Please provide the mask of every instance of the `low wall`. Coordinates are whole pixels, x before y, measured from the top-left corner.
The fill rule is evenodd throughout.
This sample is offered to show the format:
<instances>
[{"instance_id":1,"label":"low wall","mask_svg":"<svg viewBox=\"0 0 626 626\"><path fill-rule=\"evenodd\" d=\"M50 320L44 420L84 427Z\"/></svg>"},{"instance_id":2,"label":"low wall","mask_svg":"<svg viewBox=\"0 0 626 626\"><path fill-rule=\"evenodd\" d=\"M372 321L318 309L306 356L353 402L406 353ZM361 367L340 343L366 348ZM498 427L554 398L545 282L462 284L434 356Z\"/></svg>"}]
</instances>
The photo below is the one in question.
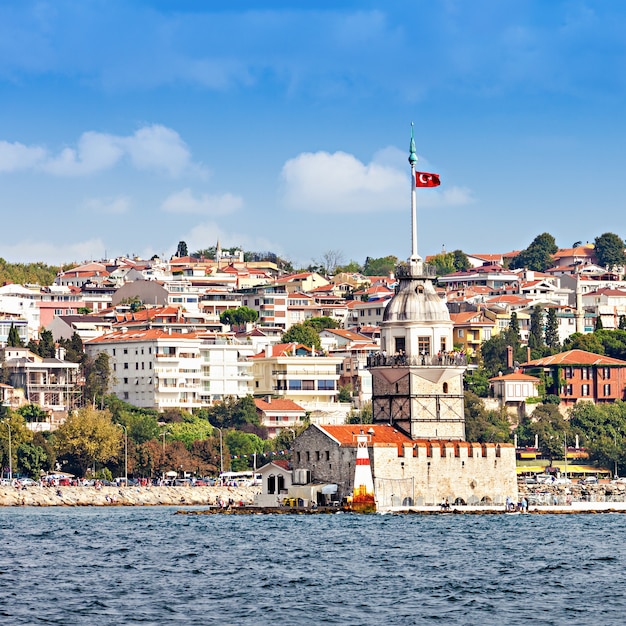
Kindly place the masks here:
<instances>
[{"instance_id":1,"label":"low wall","mask_svg":"<svg viewBox=\"0 0 626 626\"><path fill-rule=\"evenodd\" d=\"M159 486L119 488L115 487L104 487L100 488L75 486L59 487L49 487L31 486L19 489L12 486L2 486L0 490L0 506L147 506L170 505L228 505L229 501L237 505L248 505L252 503L256 494L260 493L261 487L163 487Z\"/></svg>"}]
</instances>

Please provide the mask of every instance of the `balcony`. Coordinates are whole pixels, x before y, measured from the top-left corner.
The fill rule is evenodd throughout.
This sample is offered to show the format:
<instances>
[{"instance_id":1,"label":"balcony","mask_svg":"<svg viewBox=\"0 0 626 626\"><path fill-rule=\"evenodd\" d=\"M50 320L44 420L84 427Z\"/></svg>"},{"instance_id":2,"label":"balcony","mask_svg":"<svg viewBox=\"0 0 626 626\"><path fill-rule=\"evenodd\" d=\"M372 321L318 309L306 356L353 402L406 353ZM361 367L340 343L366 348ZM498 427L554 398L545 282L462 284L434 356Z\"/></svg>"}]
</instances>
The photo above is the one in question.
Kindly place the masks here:
<instances>
[{"instance_id":1,"label":"balcony","mask_svg":"<svg viewBox=\"0 0 626 626\"><path fill-rule=\"evenodd\" d=\"M454 352L440 355L416 355L418 356L404 355L384 356L379 353L367 357L367 368L408 366L419 367L463 367L467 365L467 356L464 354Z\"/></svg>"}]
</instances>

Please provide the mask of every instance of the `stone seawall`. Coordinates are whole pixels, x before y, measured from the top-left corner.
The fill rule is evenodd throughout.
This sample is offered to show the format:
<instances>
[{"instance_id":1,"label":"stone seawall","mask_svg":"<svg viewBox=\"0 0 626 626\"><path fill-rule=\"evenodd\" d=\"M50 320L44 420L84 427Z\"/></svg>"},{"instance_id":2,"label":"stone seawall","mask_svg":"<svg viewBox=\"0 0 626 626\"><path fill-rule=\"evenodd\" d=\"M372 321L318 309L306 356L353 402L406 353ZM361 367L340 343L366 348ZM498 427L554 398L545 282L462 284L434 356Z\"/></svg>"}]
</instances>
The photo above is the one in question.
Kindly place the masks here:
<instances>
[{"instance_id":1,"label":"stone seawall","mask_svg":"<svg viewBox=\"0 0 626 626\"><path fill-rule=\"evenodd\" d=\"M250 505L254 500L255 494L260 493L260 487L167 487L161 486L121 488L115 487L103 487L99 489L92 487L69 486L63 487L49 487L31 486L20 489L10 486L2 486L0 490L0 506L116 506L201 505L220 505L220 501L227 504L231 501L236 505Z\"/></svg>"}]
</instances>

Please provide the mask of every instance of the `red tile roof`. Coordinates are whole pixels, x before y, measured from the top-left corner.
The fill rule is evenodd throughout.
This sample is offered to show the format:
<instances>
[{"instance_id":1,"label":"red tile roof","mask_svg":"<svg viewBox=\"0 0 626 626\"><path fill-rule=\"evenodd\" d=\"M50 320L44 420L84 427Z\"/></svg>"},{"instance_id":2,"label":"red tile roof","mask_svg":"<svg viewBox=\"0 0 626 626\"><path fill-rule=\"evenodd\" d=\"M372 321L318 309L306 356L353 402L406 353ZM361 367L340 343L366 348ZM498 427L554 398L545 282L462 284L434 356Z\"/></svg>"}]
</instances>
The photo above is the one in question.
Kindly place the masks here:
<instances>
[{"instance_id":1,"label":"red tile roof","mask_svg":"<svg viewBox=\"0 0 626 626\"><path fill-rule=\"evenodd\" d=\"M545 367L559 365L592 365L601 366L618 365L626 367L626 361L621 360L589 352L582 350L576 349L539 359L532 360L521 365L525 367L540 366Z\"/></svg>"},{"instance_id":2,"label":"red tile roof","mask_svg":"<svg viewBox=\"0 0 626 626\"><path fill-rule=\"evenodd\" d=\"M305 413L305 409L291 400L281 398L271 399L271 403L261 399L255 399L254 401L257 409L264 411L291 411Z\"/></svg>"},{"instance_id":3,"label":"red tile roof","mask_svg":"<svg viewBox=\"0 0 626 626\"><path fill-rule=\"evenodd\" d=\"M373 431L370 438L371 444L381 443L386 444L394 444L413 443L410 438L390 425L364 425L356 424L354 425L317 425L317 427L344 446L356 446L356 436L363 432L363 434L369 434Z\"/></svg>"},{"instance_id":4,"label":"red tile roof","mask_svg":"<svg viewBox=\"0 0 626 626\"><path fill-rule=\"evenodd\" d=\"M523 381L540 382L539 378L518 372L499 376L488 379L491 381L509 380L510 381Z\"/></svg>"}]
</instances>

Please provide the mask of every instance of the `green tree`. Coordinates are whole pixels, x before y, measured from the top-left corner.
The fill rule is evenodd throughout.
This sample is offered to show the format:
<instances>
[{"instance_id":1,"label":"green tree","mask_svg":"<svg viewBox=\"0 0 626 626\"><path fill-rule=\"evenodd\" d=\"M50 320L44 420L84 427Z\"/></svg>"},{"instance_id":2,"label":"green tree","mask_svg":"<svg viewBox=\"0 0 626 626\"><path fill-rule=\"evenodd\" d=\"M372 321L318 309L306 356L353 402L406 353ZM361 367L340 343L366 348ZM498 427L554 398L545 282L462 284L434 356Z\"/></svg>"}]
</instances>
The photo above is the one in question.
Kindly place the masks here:
<instances>
[{"instance_id":1,"label":"green tree","mask_svg":"<svg viewBox=\"0 0 626 626\"><path fill-rule=\"evenodd\" d=\"M578 434L581 443L587 450L592 461L601 467L608 467L616 473L623 472L626 467L626 404L622 401L618 401L608 404L596 405L590 402L579 402L570 411L570 426L573 434Z\"/></svg>"},{"instance_id":2,"label":"green tree","mask_svg":"<svg viewBox=\"0 0 626 626\"><path fill-rule=\"evenodd\" d=\"M338 400L339 402L348 403L352 401L353 388L351 384L347 384L339 387Z\"/></svg>"},{"instance_id":3,"label":"green tree","mask_svg":"<svg viewBox=\"0 0 626 626\"><path fill-rule=\"evenodd\" d=\"M124 437L122 429L115 425L108 410L97 410L90 407L86 407L70 414L62 425L54 433L54 446L58 457L62 459L80 476L84 476L87 470L94 462L105 463L117 457L124 443Z\"/></svg>"},{"instance_id":4,"label":"green tree","mask_svg":"<svg viewBox=\"0 0 626 626\"><path fill-rule=\"evenodd\" d=\"M466 436L467 441L483 443L499 443L511 441L511 427L505 410L491 411L486 410L482 399L472 392L465 392L465 414Z\"/></svg>"},{"instance_id":5,"label":"green tree","mask_svg":"<svg viewBox=\"0 0 626 626\"><path fill-rule=\"evenodd\" d=\"M209 422L198 417L191 415L189 421L180 422L171 424L169 428L169 435L172 440L177 440L182 442L188 450L191 450L192 444L196 441L205 439L213 435L214 429Z\"/></svg>"},{"instance_id":6,"label":"green tree","mask_svg":"<svg viewBox=\"0 0 626 626\"><path fill-rule=\"evenodd\" d=\"M2 464L0 467L7 467L12 466L14 475L18 469L18 463L17 452L21 444L30 442L33 438L33 434L28 428L24 418L18 413L9 409L6 411L4 419L0 423L0 448L2 455ZM11 442L11 462L9 465L9 431Z\"/></svg>"},{"instance_id":7,"label":"green tree","mask_svg":"<svg viewBox=\"0 0 626 626\"><path fill-rule=\"evenodd\" d=\"M532 311L530 319L530 328L528 342L528 346L533 350L542 351L545 345L544 342L543 319L543 308L539 305L535 305Z\"/></svg>"},{"instance_id":8,"label":"green tree","mask_svg":"<svg viewBox=\"0 0 626 626\"><path fill-rule=\"evenodd\" d=\"M352 259L350 262L344 265L341 265L336 268L336 273L361 274L364 268L357 262Z\"/></svg>"},{"instance_id":9,"label":"green tree","mask_svg":"<svg viewBox=\"0 0 626 626\"><path fill-rule=\"evenodd\" d=\"M236 309L226 309L220 316L220 322L225 325L236 326L242 326L246 324L255 322L259 316L257 311L245 306L243 306Z\"/></svg>"},{"instance_id":10,"label":"green tree","mask_svg":"<svg viewBox=\"0 0 626 626\"><path fill-rule=\"evenodd\" d=\"M373 424L373 411L371 402L366 402L360 410L352 410L348 415L346 419L347 424Z\"/></svg>"},{"instance_id":11,"label":"green tree","mask_svg":"<svg viewBox=\"0 0 626 626\"><path fill-rule=\"evenodd\" d=\"M558 328L558 323L556 314L556 310L553 306L547 309L546 327L544 333L545 343L552 353L557 353L560 349L560 342Z\"/></svg>"},{"instance_id":12,"label":"green tree","mask_svg":"<svg viewBox=\"0 0 626 626\"><path fill-rule=\"evenodd\" d=\"M187 245L185 241L180 241L178 244L175 256L179 258L188 256L188 249Z\"/></svg>"},{"instance_id":13,"label":"green tree","mask_svg":"<svg viewBox=\"0 0 626 626\"><path fill-rule=\"evenodd\" d=\"M8 335L7 342L7 347L22 347L23 343L19 335L17 328L11 323Z\"/></svg>"},{"instance_id":14,"label":"green tree","mask_svg":"<svg viewBox=\"0 0 626 626\"><path fill-rule=\"evenodd\" d=\"M31 441L20 444L17 450L17 464L19 472L25 474L31 478L35 479L39 479L44 468L49 468L47 455L45 449L41 446L35 444Z\"/></svg>"},{"instance_id":15,"label":"green tree","mask_svg":"<svg viewBox=\"0 0 626 626\"><path fill-rule=\"evenodd\" d=\"M464 388L468 391L472 392L479 397L483 398L488 396L490 383L489 382L489 376L484 368L480 367L480 368L470 370L466 370L464 377Z\"/></svg>"},{"instance_id":16,"label":"green tree","mask_svg":"<svg viewBox=\"0 0 626 626\"><path fill-rule=\"evenodd\" d=\"M76 363L81 363L84 358L84 346L81 338L75 331L70 339L60 338L58 342L59 346L65 349L66 352L64 360Z\"/></svg>"},{"instance_id":17,"label":"green tree","mask_svg":"<svg viewBox=\"0 0 626 626\"><path fill-rule=\"evenodd\" d=\"M546 232L537 236L530 245L526 249L521 251L510 263L511 269L517 269L524 268L536 271L543 272L552 265L552 257L558 250L554 237Z\"/></svg>"},{"instance_id":18,"label":"green tree","mask_svg":"<svg viewBox=\"0 0 626 626\"><path fill-rule=\"evenodd\" d=\"M455 259L453 253L449 252L442 252L429 258L429 264L435 267L436 272L438 276L444 276L452 273L456 271L454 263Z\"/></svg>"},{"instance_id":19,"label":"green tree","mask_svg":"<svg viewBox=\"0 0 626 626\"><path fill-rule=\"evenodd\" d=\"M109 355L104 352L100 352L95 359L86 357L83 361L83 371L85 380L84 393L84 400L95 405L102 404L110 386L111 378L111 373L109 360Z\"/></svg>"},{"instance_id":20,"label":"green tree","mask_svg":"<svg viewBox=\"0 0 626 626\"><path fill-rule=\"evenodd\" d=\"M452 252L454 259L454 267L456 271L464 271L470 269L472 266L470 261L467 255L461 250L457 249Z\"/></svg>"},{"instance_id":21,"label":"green tree","mask_svg":"<svg viewBox=\"0 0 626 626\"><path fill-rule=\"evenodd\" d=\"M595 333L589 333L585 334L581 333L574 333L567 338L566 338L563 344L563 350L568 351L577 349L599 354L604 355L604 347L597 334Z\"/></svg>"},{"instance_id":22,"label":"green tree","mask_svg":"<svg viewBox=\"0 0 626 626\"><path fill-rule=\"evenodd\" d=\"M611 270L617 267L622 267L626 265L626 256L624 240L617 235L609 232L597 237L594 241L594 245L596 257L599 265Z\"/></svg>"},{"instance_id":23,"label":"green tree","mask_svg":"<svg viewBox=\"0 0 626 626\"><path fill-rule=\"evenodd\" d=\"M200 412L198 416L207 420L211 424L220 428L227 428L242 429L248 425L259 425L259 419L253 397L249 395L240 399L232 397L228 397L223 401L215 403L214 405Z\"/></svg>"},{"instance_id":24,"label":"green tree","mask_svg":"<svg viewBox=\"0 0 626 626\"><path fill-rule=\"evenodd\" d=\"M253 465L255 452L258 455L263 455L265 448L263 441L256 435L236 430L229 430L226 434L224 438L231 454L231 468L235 471L242 471L251 468Z\"/></svg>"},{"instance_id":25,"label":"green tree","mask_svg":"<svg viewBox=\"0 0 626 626\"><path fill-rule=\"evenodd\" d=\"M56 351L55 342L51 331L44 329L42 329L40 333L38 348L38 354L43 358L54 358L56 355Z\"/></svg>"},{"instance_id":26,"label":"green tree","mask_svg":"<svg viewBox=\"0 0 626 626\"><path fill-rule=\"evenodd\" d=\"M513 346L515 350L520 346L521 340L519 322L516 311L512 311L510 317L510 322L509 326L505 332L505 336L509 345Z\"/></svg>"},{"instance_id":27,"label":"green tree","mask_svg":"<svg viewBox=\"0 0 626 626\"><path fill-rule=\"evenodd\" d=\"M318 333L311 325L303 324L294 324L282 335L281 342L284 343L290 343L292 342L301 344L305 346L313 346L316 350L321 350L321 341Z\"/></svg>"},{"instance_id":28,"label":"green tree","mask_svg":"<svg viewBox=\"0 0 626 626\"><path fill-rule=\"evenodd\" d=\"M557 459L564 458L564 448L566 435L570 434L569 424L560 412L557 406L552 404L543 404L537 406L533 414L533 420L530 426L531 433L538 436L539 447L543 455L548 457L551 461Z\"/></svg>"},{"instance_id":29,"label":"green tree","mask_svg":"<svg viewBox=\"0 0 626 626\"><path fill-rule=\"evenodd\" d=\"M332 329L339 328L340 325L338 321L328 316L323 316L321 317L313 317L308 319L303 322L306 325L313 327L318 333L325 329Z\"/></svg>"},{"instance_id":30,"label":"green tree","mask_svg":"<svg viewBox=\"0 0 626 626\"><path fill-rule=\"evenodd\" d=\"M363 270L364 275L369 276L388 276L393 273L398 262L398 257L391 255L390 256L379 258L374 258L368 257L366 258Z\"/></svg>"},{"instance_id":31,"label":"green tree","mask_svg":"<svg viewBox=\"0 0 626 626\"><path fill-rule=\"evenodd\" d=\"M43 422L47 421L48 417L48 413L36 404L31 403L21 406L17 411L24 419L28 423L34 423Z\"/></svg>"}]
</instances>

